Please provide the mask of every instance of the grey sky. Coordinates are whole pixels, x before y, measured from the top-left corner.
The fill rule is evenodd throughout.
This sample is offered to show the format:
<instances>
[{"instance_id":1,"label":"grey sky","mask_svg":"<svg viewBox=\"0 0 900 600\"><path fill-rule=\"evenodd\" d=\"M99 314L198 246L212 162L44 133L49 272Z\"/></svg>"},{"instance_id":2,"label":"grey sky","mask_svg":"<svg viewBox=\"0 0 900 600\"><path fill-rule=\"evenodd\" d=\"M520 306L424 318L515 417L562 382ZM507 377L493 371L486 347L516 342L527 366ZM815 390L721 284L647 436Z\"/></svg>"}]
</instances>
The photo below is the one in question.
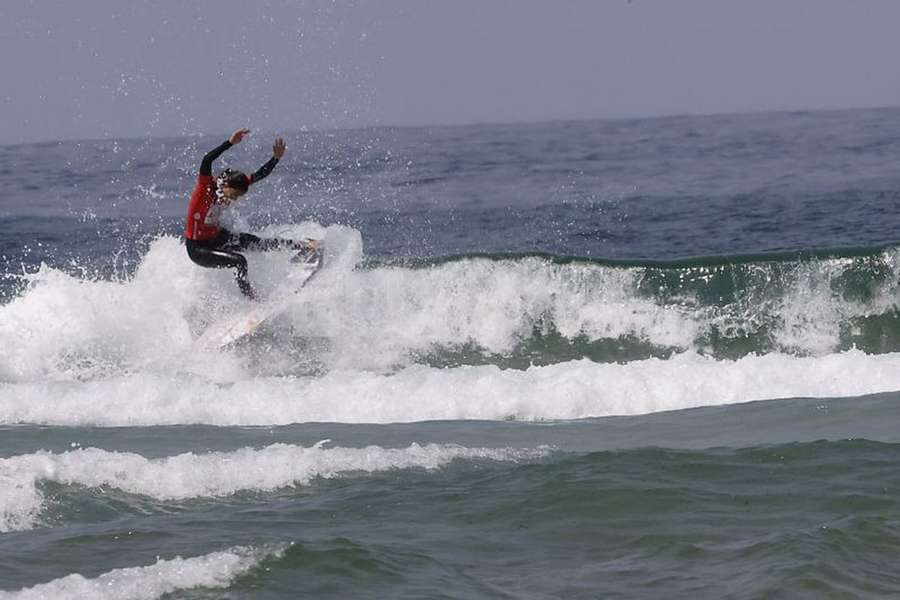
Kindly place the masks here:
<instances>
[{"instance_id":1,"label":"grey sky","mask_svg":"<svg viewBox=\"0 0 900 600\"><path fill-rule=\"evenodd\" d=\"M266 0L121 1L6 0L0 5L1 143L40 140L226 132L241 124L272 131L379 124L425 124L661 115L666 114L900 105L900 84L895 65L900 49L900 2L893 0L664 0L525 1L476 0L313 2Z\"/></svg>"}]
</instances>

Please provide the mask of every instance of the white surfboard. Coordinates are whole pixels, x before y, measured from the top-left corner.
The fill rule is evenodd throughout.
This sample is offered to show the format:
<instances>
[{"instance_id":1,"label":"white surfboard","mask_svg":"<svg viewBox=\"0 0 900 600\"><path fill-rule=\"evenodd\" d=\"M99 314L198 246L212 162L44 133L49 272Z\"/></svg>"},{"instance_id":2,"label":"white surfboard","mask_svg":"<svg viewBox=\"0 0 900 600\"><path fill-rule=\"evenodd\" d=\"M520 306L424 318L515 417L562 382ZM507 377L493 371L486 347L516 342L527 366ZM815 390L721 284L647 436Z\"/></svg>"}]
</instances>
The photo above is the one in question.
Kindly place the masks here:
<instances>
[{"instance_id":1,"label":"white surfboard","mask_svg":"<svg viewBox=\"0 0 900 600\"><path fill-rule=\"evenodd\" d=\"M202 350L210 350L222 348L254 332L269 319L280 313L291 303L292 299L320 269L322 265L322 251L316 251L296 262L291 271L270 295L268 300L255 306L248 311L240 313L208 327L197 341L195 347Z\"/></svg>"}]
</instances>

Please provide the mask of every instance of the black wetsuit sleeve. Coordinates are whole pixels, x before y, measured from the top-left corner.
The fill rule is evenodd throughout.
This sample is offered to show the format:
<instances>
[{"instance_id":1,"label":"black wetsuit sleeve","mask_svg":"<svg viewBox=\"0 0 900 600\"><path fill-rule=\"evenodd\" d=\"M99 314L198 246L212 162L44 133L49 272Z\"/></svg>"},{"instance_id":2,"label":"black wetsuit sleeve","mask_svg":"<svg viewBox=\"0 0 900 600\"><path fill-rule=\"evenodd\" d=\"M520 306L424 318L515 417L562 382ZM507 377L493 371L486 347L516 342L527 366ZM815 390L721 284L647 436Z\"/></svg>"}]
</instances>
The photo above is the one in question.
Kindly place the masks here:
<instances>
[{"instance_id":1,"label":"black wetsuit sleeve","mask_svg":"<svg viewBox=\"0 0 900 600\"><path fill-rule=\"evenodd\" d=\"M251 175L251 183L255 183L264 178L268 176L272 171L279 161L279 159L273 156L263 165L255 172Z\"/></svg>"},{"instance_id":2,"label":"black wetsuit sleeve","mask_svg":"<svg viewBox=\"0 0 900 600\"><path fill-rule=\"evenodd\" d=\"M209 152L203 157L199 171L200 175L212 175L212 162L233 145L227 140Z\"/></svg>"}]
</instances>

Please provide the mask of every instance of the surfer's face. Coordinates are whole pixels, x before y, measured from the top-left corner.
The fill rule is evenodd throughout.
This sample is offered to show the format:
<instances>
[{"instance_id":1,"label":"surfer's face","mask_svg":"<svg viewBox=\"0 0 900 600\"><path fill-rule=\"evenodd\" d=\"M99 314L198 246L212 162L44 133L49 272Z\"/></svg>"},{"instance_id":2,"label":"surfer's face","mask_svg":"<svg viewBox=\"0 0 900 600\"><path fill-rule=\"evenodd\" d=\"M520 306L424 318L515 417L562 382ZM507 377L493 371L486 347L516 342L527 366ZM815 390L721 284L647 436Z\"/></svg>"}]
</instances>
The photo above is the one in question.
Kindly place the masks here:
<instances>
[{"instance_id":1,"label":"surfer's face","mask_svg":"<svg viewBox=\"0 0 900 600\"><path fill-rule=\"evenodd\" d=\"M225 169L216 179L216 196L220 202L231 202L237 200L246 192L249 185L249 178L243 173L229 169Z\"/></svg>"},{"instance_id":2,"label":"surfer's face","mask_svg":"<svg viewBox=\"0 0 900 600\"><path fill-rule=\"evenodd\" d=\"M226 185L219 188L221 193L221 197L227 201L232 201L236 200L242 196L246 191Z\"/></svg>"}]
</instances>

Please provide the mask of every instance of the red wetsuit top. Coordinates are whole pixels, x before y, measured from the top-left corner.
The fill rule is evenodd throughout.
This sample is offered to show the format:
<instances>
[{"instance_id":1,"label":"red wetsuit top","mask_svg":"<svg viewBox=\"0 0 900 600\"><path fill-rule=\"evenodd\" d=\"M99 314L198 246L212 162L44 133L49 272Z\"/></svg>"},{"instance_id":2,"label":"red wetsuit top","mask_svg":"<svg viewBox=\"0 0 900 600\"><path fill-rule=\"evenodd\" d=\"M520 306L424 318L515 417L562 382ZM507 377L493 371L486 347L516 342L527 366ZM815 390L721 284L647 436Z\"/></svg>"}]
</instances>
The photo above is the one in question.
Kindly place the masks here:
<instances>
[{"instance_id":1,"label":"red wetsuit top","mask_svg":"<svg viewBox=\"0 0 900 600\"><path fill-rule=\"evenodd\" d=\"M218 200L216 193L217 187L215 179L212 175L212 162L232 145L229 141L225 142L205 155L201 163L197 181L189 201L184 237L189 240L204 241L214 239L221 231L219 219L223 206ZM273 157L249 177L249 183L254 183L267 176L274 168L279 159Z\"/></svg>"},{"instance_id":2,"label":"red wetsuit top","mask_svg":"<svg viewBox=\"0 0 900 600\"><path fill-rule=\"evenodd\" d=\"M185 239L200 241L213 239L220 233L219 218L221 211L222 205L217 202L215 181L212 175L206 175L200 174L190 199L185 230Z\"/></svg>"}]
</instances>

